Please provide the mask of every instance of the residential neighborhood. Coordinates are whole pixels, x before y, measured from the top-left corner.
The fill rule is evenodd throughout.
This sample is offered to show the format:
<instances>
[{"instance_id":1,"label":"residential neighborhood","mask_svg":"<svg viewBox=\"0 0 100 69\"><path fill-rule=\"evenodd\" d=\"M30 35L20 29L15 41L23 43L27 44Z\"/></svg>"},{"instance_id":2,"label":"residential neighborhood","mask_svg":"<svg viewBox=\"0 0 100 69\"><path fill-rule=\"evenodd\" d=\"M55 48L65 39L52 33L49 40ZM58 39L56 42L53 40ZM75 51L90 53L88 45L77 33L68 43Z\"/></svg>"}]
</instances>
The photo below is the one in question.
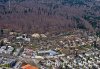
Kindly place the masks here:
<instances>
[{"instance_id":1,"label":"residential neighborhood","mask_svg":"<svg viewBox=\"0 0 100 69\"><path fill-rule=\"evenodd\" d=\"M16 32L3 33L2 36L1 38L0 36L0 68L3 69L100 69L100 37L97 36L93 34L87 34L85 31L85 33L79 30L78 30L73 33L71 31L70 34L61 33L59 34L51 34L53 35L35 33L33 34L24 34Z\"/></svg>"}]
</instances>

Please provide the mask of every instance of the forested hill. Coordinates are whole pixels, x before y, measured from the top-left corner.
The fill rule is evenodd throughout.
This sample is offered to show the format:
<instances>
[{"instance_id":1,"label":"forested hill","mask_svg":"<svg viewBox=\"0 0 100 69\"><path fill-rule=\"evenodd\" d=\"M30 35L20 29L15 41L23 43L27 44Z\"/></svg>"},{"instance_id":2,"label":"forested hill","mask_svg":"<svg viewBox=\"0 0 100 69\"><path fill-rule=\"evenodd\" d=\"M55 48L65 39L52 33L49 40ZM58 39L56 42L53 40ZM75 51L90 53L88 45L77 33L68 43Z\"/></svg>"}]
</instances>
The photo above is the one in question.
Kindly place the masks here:
<instances>
[{"instance_id":1,"label":"forested hill","mask_svg":"<svg viewBox=\"0 0 100 69\"><path fill-rule=\"evenodd\" d=\"M92 31L100 29L100 1L98 0L0 0L0 27L3 28L7 28L11 29L18 30L25 32L58 32L71 30L76 29L83 29Z\"/></svg>"}]
</instances>

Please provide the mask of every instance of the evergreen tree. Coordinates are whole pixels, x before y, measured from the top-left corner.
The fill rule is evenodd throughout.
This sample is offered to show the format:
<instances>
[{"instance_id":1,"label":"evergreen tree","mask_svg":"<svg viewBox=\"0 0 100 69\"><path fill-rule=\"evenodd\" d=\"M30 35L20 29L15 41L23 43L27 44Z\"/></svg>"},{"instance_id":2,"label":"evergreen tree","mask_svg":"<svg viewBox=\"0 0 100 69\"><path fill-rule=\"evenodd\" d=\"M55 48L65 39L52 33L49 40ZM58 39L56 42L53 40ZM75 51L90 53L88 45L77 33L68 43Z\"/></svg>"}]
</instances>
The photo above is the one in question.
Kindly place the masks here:
<instances>
[{"instance_id":1,"label":"evergreen tree","mask_svg":"<svg viewBox=\"0 0 100 69\"><path fill-rule=\"evenodd\" d=\"M4 32L2 28L0 31L0 36L3 36Z\"/></svg>"},{"instance_id":2,"label":"evergreen tree","mask_svg":"<svg viewBox=\"0 0 100 69\"><path fill-rule=\"evenodd\" d=\"M93 45L95 49L97 46L97 45L96 41L93 41Z\"/></svg>"},{"instance_id":3,"label":"evergreen tree","mask_svg":"<svg viewBox=\"0 0 100 69\"><path fill-rule=\"evenodd\" d=\"M0 46L4 46L4 42L3 39L0 43Z\"/></svg>"}]
</instances>

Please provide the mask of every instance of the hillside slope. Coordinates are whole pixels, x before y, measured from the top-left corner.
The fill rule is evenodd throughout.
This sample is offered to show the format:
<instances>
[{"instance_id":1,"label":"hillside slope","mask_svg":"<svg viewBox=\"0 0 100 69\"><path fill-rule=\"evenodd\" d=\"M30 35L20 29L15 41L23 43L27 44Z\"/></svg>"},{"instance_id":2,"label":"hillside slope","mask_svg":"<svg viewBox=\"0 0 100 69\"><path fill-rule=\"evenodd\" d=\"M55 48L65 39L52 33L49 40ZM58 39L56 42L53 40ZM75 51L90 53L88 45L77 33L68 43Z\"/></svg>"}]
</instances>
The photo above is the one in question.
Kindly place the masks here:
<instances>
[{"instance_id":1,"label":"hillside slope","mask_svg":"<svg viewBox=\"0 0 100 69\"><path fill-rule=\"evenodd\" d=\"M100 28L100 1L94 0L0 0L0 27L3 28L7 28L11 29L18 30L26 32L57 32L70 30L77 29L84 29L92 31L97 30Z\"/></svg>"}]
</instances>

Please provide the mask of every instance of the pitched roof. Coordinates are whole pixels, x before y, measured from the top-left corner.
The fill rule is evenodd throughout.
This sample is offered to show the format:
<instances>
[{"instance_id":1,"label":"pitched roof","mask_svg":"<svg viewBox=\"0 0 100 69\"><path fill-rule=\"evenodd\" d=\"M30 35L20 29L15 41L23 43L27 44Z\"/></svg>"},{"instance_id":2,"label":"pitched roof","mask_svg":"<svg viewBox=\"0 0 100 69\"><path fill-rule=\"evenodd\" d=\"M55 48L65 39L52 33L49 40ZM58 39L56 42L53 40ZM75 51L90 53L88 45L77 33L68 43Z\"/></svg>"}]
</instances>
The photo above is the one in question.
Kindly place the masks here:
<instances>
[{"instance_id":1,"label":"pitched roof","mask_svg":"<svg viewBox=\"0 0 100 69\"><path fill-rule=\"evenodd\" d=\"M32 66L28 64L27 65L20 67L23 69L39 69L35 66Z\"/></svg>"}]
</instances>

